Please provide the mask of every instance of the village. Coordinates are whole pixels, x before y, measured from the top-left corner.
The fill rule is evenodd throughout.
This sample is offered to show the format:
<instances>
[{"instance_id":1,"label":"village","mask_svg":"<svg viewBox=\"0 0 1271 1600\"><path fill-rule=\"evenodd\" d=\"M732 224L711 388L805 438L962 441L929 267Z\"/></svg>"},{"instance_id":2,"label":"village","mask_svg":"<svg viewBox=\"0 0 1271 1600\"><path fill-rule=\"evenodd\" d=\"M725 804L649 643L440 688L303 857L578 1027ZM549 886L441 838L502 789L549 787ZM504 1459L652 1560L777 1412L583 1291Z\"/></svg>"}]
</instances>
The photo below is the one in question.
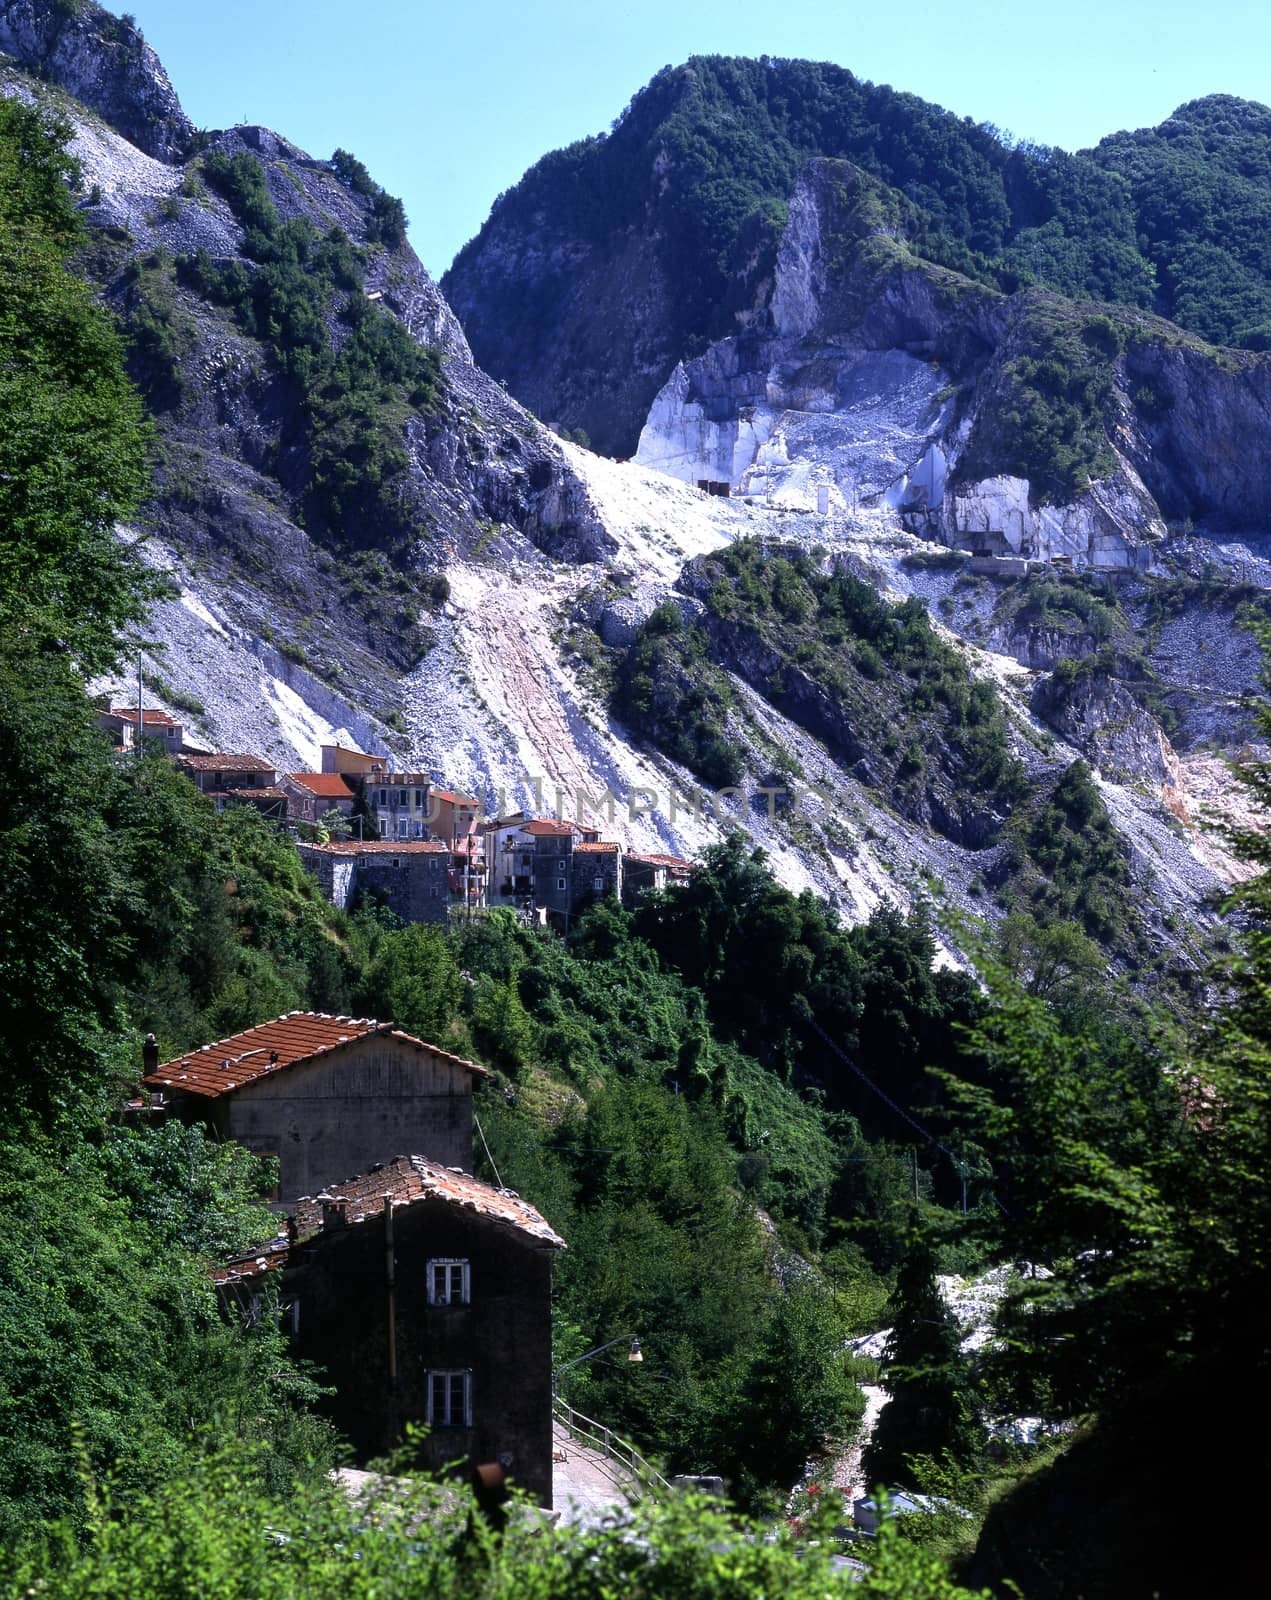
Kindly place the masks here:
<instances>
[{"instance_id":1,"label":"village","mask_svg":"<svg viewBox=\"0 0 1271 1600\"><path fill-rule=\"evenodd\" d=\"M464 1462L483 1502L496 1507L513 1484L555 1517L594 1519L657 1477L635 1450L558 1399L552 1367L551 1261L567 1242L517 1193L474 1177L474 1088L489 1070L378 1019L294 1011L163 1062L152 1035L143 1046L141 1093L128 1104L130 1121L151 1126L175 1118L276 1164L277 1236L245 1257L223 1262L210 1273L224 1314L248 1327L268 1315L281 1318L296 1357L316 1363L331 1386L326 1408L361 1464L389 1457L417 1424L416 1466L437 1473ZM693 866L679 857L634 853L582 824L516 815L484 820L480 802L438 787L427 773L391 771L388 757L333 745L321 747L321 771L284 773L256 754L191 749L180 720L158 708L102 706L96 720L121 755L161 750L219 810L248 806L292 836L300 859L333 905L348 910L365 897L408 922L436 923L508 906L529 924L567 934L571 917L608 896L630 904L644 891L684 883Z\"/></svg>"},{"instance_id":2,"label":"village","mask_svg":"<svg viewBox=\"0 0 1271 1600\"><path fill-rule=\"evenodd\" d=\"M364 897L382 904L406 922L446 923L453 914L469 914L500 905L514 909L527 920L567 933L570 921L595 901L611 896L630 906L646 889L661 890L685 882L693 864L675 855L630 851L585 822L532 817L522 812L487 819L481 800L440 787L428 773L391 771L389 757L330 744L322 746L320 771L282 772L264 758L250 753L210 752L188 745L184 723L158 708L102 706L96 720L122 753L146 746L163 750L218 810L247 805L293 835L299 856L333 905L346 911Z\"/></svg>"}]
</instances>

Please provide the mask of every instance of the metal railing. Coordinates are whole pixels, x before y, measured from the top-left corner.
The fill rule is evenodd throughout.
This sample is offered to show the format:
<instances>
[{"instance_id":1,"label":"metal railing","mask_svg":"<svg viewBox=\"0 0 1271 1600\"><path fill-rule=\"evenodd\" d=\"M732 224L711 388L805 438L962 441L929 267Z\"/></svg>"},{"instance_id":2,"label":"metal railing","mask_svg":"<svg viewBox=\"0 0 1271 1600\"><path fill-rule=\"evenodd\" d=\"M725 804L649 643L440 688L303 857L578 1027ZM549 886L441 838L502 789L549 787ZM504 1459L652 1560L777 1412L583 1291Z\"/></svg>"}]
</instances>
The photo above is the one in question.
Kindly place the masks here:
<instances>
[{"instance_id":1,"label":"metal railing","mask_svg":"<svg viewBox=\"0 0 1271 1600\"><path fill-rule=\"evenodd\" d=\"M559 1397L553 1397L553 1415L571 1437L600 1452L608 1459L614 1461L631 1475L637 1495L642 1491L656 1496L670 1491L671 1485L629 1442L615 1435L609 1428L578 1412Z\"/></svg>"}]
</instances>

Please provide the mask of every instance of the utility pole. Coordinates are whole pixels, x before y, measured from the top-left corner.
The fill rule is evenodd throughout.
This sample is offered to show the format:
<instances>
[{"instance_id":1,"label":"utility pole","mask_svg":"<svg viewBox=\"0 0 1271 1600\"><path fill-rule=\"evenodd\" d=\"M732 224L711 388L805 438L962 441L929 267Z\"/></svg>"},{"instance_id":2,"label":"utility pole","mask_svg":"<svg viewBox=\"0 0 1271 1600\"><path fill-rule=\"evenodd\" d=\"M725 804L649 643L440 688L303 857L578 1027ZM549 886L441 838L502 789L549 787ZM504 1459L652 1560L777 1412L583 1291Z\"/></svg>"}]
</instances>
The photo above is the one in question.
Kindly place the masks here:
<instances>
[{"instance_id":1,"label":"utility pole","mask_svg":"<svg viewBox=\"0 0 1271 1600\"><path fill-rule=\"evenodd\" d=\"M144 731L143 708L143 653L139 650L137 666L137 704L135 741L137 757L141 759L143 752L143 735Z\"/></svg>"}]
</instances>

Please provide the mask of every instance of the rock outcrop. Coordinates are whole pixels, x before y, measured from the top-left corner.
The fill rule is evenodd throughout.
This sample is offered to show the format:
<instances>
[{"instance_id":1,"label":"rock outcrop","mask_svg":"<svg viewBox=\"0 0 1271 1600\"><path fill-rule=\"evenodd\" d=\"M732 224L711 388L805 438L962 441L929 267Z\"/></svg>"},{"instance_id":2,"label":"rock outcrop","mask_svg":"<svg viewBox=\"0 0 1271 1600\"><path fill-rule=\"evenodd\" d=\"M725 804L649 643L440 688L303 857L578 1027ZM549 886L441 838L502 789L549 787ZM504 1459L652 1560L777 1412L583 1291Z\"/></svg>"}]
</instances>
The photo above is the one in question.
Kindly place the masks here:
<instances>
[{"instance_id":1,"label":"rock outcrop","mask_svg":"<svg viewBox=\"0 0 1271 1600\"><path fill-rule=\"evenodd\" d=\"M1259 528L1271 510L1271 357L1218 351L1144 314L1071 302L1033 292L1004 296L914 256L903 241L904 209L859 171L840 162L816 161L804 172L792 197L765 311L751 330L725 339L676 368L651 406L636 459L694 484L708 479L764 503L814 510L881 508L915 531L978 554L1107 569L1150 570L1170 520L1192 519L1217 529ZM1082 416L1067 393L1049 391L1066 361L1091 395Z\"/></svg>"},{"instance_id":2,"label":"rock outcrop","mask_svg":"<svg viewBox=\"0 0 1271 1600\"><path fill-rule=\"evenodd\" d=\"M0 49L22 65L57 84L145 153L164 162L178 161L186 153L193 130L161 63L133 20L114 17L90 0L0 0Z\"/></svg>"}]
</instances>

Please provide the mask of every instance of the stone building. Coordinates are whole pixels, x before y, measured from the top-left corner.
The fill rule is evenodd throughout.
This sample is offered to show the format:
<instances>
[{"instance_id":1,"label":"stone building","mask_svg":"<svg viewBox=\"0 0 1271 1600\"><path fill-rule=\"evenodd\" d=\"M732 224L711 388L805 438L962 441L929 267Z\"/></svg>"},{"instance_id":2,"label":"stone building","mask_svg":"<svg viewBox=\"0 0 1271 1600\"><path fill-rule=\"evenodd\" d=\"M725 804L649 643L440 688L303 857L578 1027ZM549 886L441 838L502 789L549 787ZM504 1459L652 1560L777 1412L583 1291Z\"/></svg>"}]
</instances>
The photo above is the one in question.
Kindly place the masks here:
<instances>
[{"instance_id":1,"label":"stone building","mask_svg":"<svg viewBox=\"0 0 1271 1600\"><path fill-rule=\"evenodd\" d=\"M426 840L430 838L431 780L427 774L415 772L397 773L382 772L366 780L366 796L382 840Z\"/></svg>"},{"instance_id":2,"label":"stone building","mask_svg":"<svg viewBox=\"0 0 1271 1600\"><path fill-rule=\"evenodd\" d=\"M537 818L523 826L521 833L531 844L530 878L534 909L544 913L549 924L564 925L571 911L573 886L573 854L576 845L582 842L582 830L578 825Z\"/></svg>"},{"instance_id":3,"label":"stone building","mask_svg":"<svg viewBox=\"0 0 1271 1600\"><path fill-rule=\"evenodd\" d=\"M185 730L184 724L166 712L156 708L144 708L140 714L140 729L143 740L156 740L161 742L165 751L171 755L183 750ZM138 714L137 707L106 707L98 711L95 722L109 734L113 743L123 749L135 748L138 730Z\"/></svg>"},{"instance_id":4,"label":"stone building","mask_svg":"<svg viewBox=\"0 0 1271 1600\"><path fill-rule=\"evenodd\" d=\"M345 819L351 815L355 799L354 785L359 780L355 777L351 780L338 773L299 772L280 775L279 784L287 794L289 815L294 820L314 825L331 810L337 810Z\"/></svg>"},{"instance_id":5,"label":"stone building","mask_svg":"<svg viewBox=\"0 0 1271 1600\"><path fill-rule=\"evenodd\" d=\"M438 1473L459 1459L472 1466L496 1463L543 1506L550 1506L552 1481L551 1260L564 1243L537 1211L512 1192L493 1188L466 1173L420 1156L395 1157L297 1204L287 1236L243 1261L229 1263L212 1274L224 1302L250 1305L271 1275L280 1285L297 1356L318 1363L335 1389L325 1406L362 1461L384 1454L401 1442L406 1422L427 1424L418 1465Z\"/></svg>"},{"instance_id":6,"label":"stone building","mask_svg":"<svg viewBox=\"0 0 1271 1600\"><path fill-rule=\"evenodd\" d=\"M623 890L625 859L621 846L617 842L584 840L575 844L571 859L571 914L578 914L591 904L607 897L621 898Z\"/></svg>"},{"instance_id":7,"label":"stone building","mask_svg":"<svg viewBox=\"0 0 1271 1600\"><path fill-rule=\"evenodd\" d=\"M350 909L360 895L369 894L380 900L405 921L446 923L449 915L451 851L445 843L436 840L362 841L349 839L319 844L300 842L296 845L302 863L316 878L326 898L340 909Z\"/></svg>"},{"instance_id":8,"label":"stone building","mask_svg":"<svg viewBox=\"0 0 1271 1600\"><path fill-rule=\"evenodd\" d=\"M344 1178L403 1145L445 1165L467 1167L472 1161L472 1086L487 1070L394 1028L393 1023L295 1011L162 1064L148 1063L144 1084L159 1105L184 1121L208 1124L219 1135L279 1161L278 1199L284 1204Z\"/></svg>"},{"instance_id":9,"label":"stone building","mask_svg":"<svg viewBox=\"0 0 1271 1600\"><path fill-rule=\"evenodd\" d=\"M661 890L686 883L694 870L691 862L673 855L656 853L626 852L623 861L621 893L624 904L632 905L645 890Z\"/></svg>"}]
</instances>

